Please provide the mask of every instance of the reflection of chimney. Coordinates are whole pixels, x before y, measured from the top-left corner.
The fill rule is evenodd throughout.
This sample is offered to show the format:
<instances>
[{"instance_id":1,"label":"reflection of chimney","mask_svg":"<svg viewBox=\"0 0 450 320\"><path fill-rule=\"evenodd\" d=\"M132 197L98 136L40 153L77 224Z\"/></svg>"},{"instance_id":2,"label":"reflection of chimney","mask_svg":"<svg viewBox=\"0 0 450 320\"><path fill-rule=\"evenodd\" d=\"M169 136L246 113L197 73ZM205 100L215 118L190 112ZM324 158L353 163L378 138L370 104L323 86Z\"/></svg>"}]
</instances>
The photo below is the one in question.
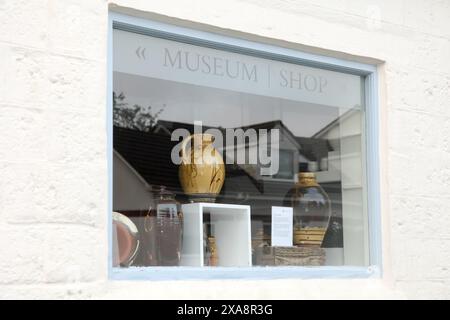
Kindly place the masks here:
<instances>
[{"instance_id":1,"label":"reflection of chimney","mask_svg":"<svg viewBox=\"0 0 450 320\"><path fill-rule=\"evenodd\" d=\"M168 135L171 135L171 132L163 125L165 124L161 124L160 121L158 121L153 131L153 133L159 133L161 132Z\"/></svg>"}]
</instances>

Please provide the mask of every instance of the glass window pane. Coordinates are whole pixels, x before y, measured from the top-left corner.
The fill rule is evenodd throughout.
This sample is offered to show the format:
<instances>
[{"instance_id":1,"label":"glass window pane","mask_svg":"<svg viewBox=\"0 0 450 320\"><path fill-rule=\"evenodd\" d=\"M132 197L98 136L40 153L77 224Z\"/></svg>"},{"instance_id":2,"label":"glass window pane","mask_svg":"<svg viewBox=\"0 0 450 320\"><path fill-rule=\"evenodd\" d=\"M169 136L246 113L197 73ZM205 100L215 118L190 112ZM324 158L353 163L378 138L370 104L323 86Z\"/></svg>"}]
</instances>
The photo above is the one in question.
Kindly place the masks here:
<instances>
[{"instance_id":1,"label":"glass window pane","mask_svg":"<svg viewBox=\"0 0 450 320\"><path fill-rule=\"evenodd\" d=\"M318 68L142 35L115 29L113 36L113 187L113 246L115 266L273 266L368 265L368 232L365 167L364 89L362 77Z\"/></svg>"}]
</instances>

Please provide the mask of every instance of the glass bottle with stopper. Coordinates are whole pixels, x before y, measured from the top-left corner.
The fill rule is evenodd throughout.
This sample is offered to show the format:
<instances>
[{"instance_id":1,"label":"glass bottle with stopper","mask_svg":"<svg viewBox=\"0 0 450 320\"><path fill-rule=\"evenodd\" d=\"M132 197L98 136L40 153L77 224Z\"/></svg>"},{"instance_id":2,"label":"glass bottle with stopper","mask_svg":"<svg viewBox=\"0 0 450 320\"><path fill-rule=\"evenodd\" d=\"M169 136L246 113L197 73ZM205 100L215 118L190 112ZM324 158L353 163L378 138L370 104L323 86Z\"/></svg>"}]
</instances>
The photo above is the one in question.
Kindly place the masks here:
<instances>
[{"instance_id":1,"label":"glass bottle with stopper","mask_svg":"<svg viewBox=\"0 0 450 320\"><path fill-rule=\"evenodd\" d=\"M321 186L317 182L315 173L309 172L300 172L298 175L298 181L294 187L286 194L284 202L285 206L293 207L293 243L297 246L308 246L321 247L326 231L328 227L331 215L331 205L330 200L327 194Z\"/></svg>"},{"instance_id":2,"label":"glass bottle with stopper","mask_svg":"<svg viewBox=\"0 0 450 320\"><path fill-rule=\"evenodd\" d=\"M182 240L183 216L182 216L180 203L175 200L175 195L167 190L163 185L160 188L156 209L157 240L158 256L158 264L164 266L178 266L181 260Z\"/></svg>"}]
</instances>

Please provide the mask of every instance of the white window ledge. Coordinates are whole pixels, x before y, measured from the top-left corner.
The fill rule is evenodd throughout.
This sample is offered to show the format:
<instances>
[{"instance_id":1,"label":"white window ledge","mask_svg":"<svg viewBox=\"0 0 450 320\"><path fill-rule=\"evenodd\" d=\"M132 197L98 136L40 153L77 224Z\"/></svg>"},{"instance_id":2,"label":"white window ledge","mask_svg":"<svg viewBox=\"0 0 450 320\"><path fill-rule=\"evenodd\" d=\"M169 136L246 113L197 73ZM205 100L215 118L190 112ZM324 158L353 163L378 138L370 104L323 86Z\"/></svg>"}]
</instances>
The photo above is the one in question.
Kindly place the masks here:
<instances>
[{"instance_id":1,"label":"white window ledge","mask_svg":"<svg viewBox=\"0 0 450 320\"><path fill-rule=\"evenodd\" d=\"M343 266L324 266L322 267L253 267L243 268L221 267L144 267L112 268L110 271L110 279L115 280L160 280L164 281L173 280L227 280L225 279L256 280L291 279L315 279L376 278L381 276L380 269L376 266L363 267Z\"/></svg>"}]
</instances>

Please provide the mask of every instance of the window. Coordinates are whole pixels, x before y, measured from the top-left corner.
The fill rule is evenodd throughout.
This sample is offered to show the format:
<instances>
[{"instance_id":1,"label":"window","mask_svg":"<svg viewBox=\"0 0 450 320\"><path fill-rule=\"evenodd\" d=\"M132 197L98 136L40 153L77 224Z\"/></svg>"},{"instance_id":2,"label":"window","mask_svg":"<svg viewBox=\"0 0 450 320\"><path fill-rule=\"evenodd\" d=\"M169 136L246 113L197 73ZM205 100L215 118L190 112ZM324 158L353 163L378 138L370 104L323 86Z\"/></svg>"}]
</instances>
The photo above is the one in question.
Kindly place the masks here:
<instances>
[{"instance_id":1,"label":"window","mask_svg":"<svg viewBox=\"0 0 450 320\"><path fill-rule=\"evenodd\" d=\"M369 189L376 193L376 159L368 158L376 149L373 128L375 110L369 110L368 102L373 74L364 69L337 67L331 63L324 63L297 57L296 51L268 46L269 50L256 50L250 46L236 46L230 37L223 41L212 41L176 32L121 23L116 23L112 33L112 151L112 265L116 270L134 267L196 267L201 268L236 267L256 270L260 267L347 266L367 267L376 264L376 198L369 195Z\"/></svg>"}]
</instances>

